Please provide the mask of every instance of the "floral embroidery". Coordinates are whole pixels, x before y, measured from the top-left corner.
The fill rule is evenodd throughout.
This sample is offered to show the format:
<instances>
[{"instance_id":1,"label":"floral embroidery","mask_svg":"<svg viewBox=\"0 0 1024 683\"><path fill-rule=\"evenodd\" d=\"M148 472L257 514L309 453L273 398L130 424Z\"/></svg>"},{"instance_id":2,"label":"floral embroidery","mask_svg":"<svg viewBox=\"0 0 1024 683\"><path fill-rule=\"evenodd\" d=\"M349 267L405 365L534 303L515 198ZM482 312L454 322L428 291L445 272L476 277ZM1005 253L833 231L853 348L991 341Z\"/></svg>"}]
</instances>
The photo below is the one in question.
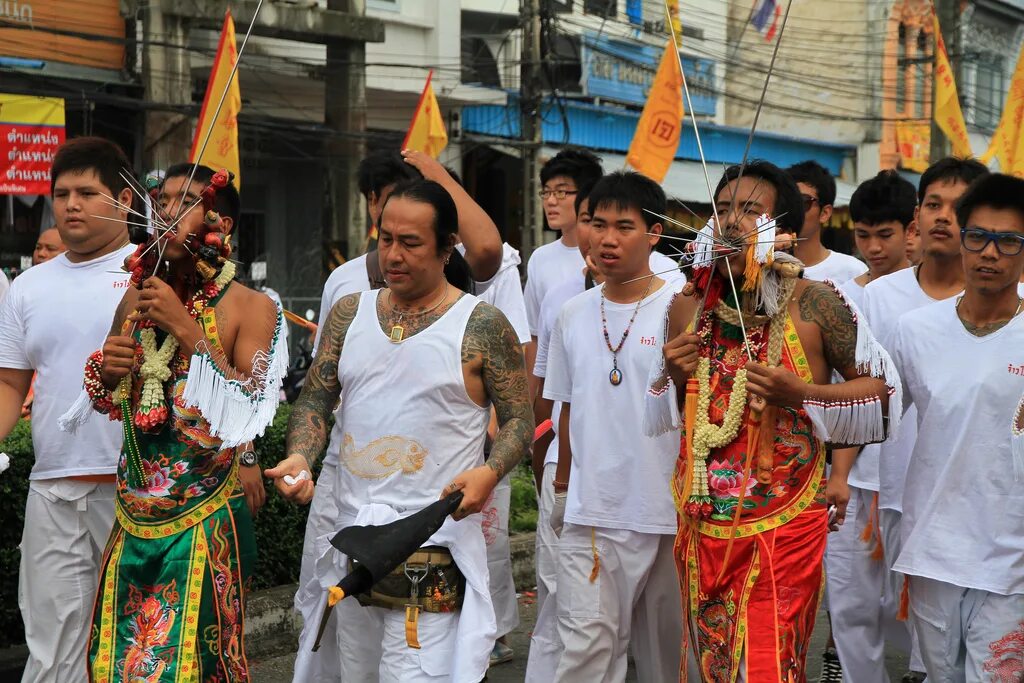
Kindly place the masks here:
<instances>
[{"instance_id":1,"label":"floral embroidery","mask_svg":"<svg viewBox=\"0 0 1024 683\"><path fill-rule=\"evenodd\" d=\"M729 641L734 628L737 609L731 589L726 595L710 599L702 594L699 599L696 621L698 634L700 665L705 678L710 681L729 681L730 674L731 651Z\"/></svg>"},{"instance_id":2,"label":"floral embroidery","mask_svg":"<svg viewBox=\"0 0 1024 683\"><path fill-rule=\"evenodd\" d=\"M983 670L987 673L991 674L993 683L1018 683L1024 679L1024 621L1022 621L1016 629L989 645L991 656L983 665Z\"/></svg>"},{"instance_id":3,"label":"floral embroidery","mask_svg":"<svg viewBox=\"0 0 1024 683\"><path fill-rule=\"evenodd\" d=\"M123 680L142 683L154 683L160 680L165 670L174 660L174 648L166 648L176 617L176 608L179 598L173 579L168 585L152 587L152 594L145 595L135 586L129 586L129 598L124 610L125 616L132 616L129 626L130 635L122 664Z\"/></svg>"}]
</instances>

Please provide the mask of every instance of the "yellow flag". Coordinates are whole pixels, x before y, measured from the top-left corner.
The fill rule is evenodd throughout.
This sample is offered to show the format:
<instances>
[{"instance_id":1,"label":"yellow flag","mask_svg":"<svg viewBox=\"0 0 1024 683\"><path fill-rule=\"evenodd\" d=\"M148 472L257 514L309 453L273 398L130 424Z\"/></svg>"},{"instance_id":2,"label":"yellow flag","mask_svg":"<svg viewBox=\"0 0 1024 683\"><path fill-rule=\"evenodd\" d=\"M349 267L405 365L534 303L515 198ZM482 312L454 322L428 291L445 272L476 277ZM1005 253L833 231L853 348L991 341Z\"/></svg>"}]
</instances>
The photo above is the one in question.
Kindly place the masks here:
<instances>
[{"instance_id":1,"label":"yellow flag","mask_svg":"<svg viewBox=\"0 0 1024 683\"><path fill-rule=\"evenodd\" d=\"M226 169L235 174L234 185L241 189L237 118L242 105L237 74L228 85L237 56L234 22L229 9L226 13L218 46L200 113L189 159L193 163L198 162L216 171ZM226 88L227 94L218 116L214 119L218 104ZM209 139L201 158L197 158L208 135Z\"/></svg>"},{"instance_id":2,"label":"yellow flag","mask_svg":"<svg viewBox=\"0 0 1024 683\"><path fill-rule=\"evenodd\" d=\"M448 138L437 100L431 85L432 71L430 71L406 136L401 148L421 151L436 159L447 144Z\"/></svg>"},{"instance_id":3,"label":"yellow flag","mask_svg":"<svg viewBox=\"0 0 1024 683\"><path fill-rule=\"evenodd\" d=\"M1024 50L1022 50L1013 75L1001 118L990 144L989 149L980 160L987 164L994 156L998 158L1001 172L1024 177Z\"/></svg>"},{"instance_id":4,"label":"yellow flag","mask_svg":"<svg viewBox=\"0 0 1024 683\"><path fill-rule=\"evenodd\" d=\"M965 122L958 98L957 88L940 28L939 21L933 7L933 18L936 43L936 55L934 69L934 86L935 92L934 117L937 124L951 142L953 156L965 158L972 156L972 152Z\"/></svg>"},{"instance_id":5,"label":"yellow flag","mask_svg":"<svg viewBox=\"0 0 1024 683\"><path fill-rule=\"evenodd\" d=\"M650 90L627 155L627 163L635 170L658 182L662 182L675 156L679 143L684 110L681 91L682 79L673 40L669 39Z\"/></svg>"}]
</instances>

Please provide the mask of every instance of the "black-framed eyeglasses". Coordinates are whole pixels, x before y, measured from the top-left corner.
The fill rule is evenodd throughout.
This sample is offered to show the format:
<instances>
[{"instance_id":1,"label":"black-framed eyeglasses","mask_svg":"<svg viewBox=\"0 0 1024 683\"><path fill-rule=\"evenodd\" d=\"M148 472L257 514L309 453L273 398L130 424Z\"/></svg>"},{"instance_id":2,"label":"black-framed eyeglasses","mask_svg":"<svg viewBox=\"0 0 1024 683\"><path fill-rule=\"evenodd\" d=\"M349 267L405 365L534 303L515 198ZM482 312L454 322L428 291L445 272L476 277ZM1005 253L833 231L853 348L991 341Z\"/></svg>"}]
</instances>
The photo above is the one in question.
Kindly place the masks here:
<instances>
[{"instance_id":1,"label":"black-framed eyeglasses","mask_svg":"<svg viewBox=\"0 0 1024 683\"><path fill-rule=\"evenodd\" d=\"M983 252L990 243L994 243L998 252L1005 256L1017 256L1024 248L1024 234L1017 233L995 232L976 227L961 228L961 242L965 249L972 252Z\"/></svg>"},{"instance_id":2,"label":"black-framed eyeglasses","mask_svg":"<svg viewBox=\"0 0 1024 683\"><path fill-rule=\"evenodd\" d=\"M811 210L815 203L819 202L818 198L809 195L803 194L801 196L802 198L805 212Z\"/></svg>"},{"instance_id":3,"label":"black-framed eyeglasses","mask_svg":"<svg viewBox=\"0 0 1024 683\"><path fill-rule=\"evenodd\" d=\"M538 193L542 200L546 200L553 196L558 200L564 200L566 197L578 194L578 190L562 190L564 189L555 190L543 189Z\"/></svg>"}]
</instances>

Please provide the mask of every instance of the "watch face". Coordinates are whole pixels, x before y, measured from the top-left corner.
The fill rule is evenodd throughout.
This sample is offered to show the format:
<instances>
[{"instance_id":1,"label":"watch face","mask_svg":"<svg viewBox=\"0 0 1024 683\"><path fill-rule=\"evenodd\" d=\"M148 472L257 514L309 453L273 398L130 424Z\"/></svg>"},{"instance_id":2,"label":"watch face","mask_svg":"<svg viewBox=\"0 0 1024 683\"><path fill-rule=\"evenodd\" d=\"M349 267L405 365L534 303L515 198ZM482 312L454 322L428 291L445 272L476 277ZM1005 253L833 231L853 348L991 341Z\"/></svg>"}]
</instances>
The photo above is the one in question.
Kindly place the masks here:
<instances>
[{"instance_id":1,"label":"watch face","mask_svg":"<svg viewBox=\"0 0 1024 683\"><path fill-rule=\"evenodd\" d=\"M254 451L245 451L240 456L240 464L249 467L257 465L257 459L256 455Z\"/></svg>"}]
</instances>

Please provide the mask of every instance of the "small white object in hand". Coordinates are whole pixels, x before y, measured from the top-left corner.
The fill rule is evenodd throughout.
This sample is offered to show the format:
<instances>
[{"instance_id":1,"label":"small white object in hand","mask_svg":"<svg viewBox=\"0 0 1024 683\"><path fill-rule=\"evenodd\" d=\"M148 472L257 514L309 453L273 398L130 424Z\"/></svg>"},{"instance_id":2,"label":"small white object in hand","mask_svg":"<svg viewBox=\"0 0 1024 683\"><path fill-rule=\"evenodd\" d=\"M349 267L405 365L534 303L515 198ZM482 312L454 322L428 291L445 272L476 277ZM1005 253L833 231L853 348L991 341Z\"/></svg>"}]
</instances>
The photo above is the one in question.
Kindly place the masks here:
<instances>
[{"instance_id":1,"label":"small white object in hand","mask_svg":"<svg viewBox=\"0 0 1024 683\"><path fill-rule=\"evenodd\" d=\"M8 469L10 464L10 457L5 453L0 453L0 473Z\"/></svg>"},{"instance_id":2,"label":"small white object in hand","mask_svg":"<svg viewBox=\"0 0 1024 683\"><path fill-rule=\"evenodd\" d=\"M302 470L298 476L294 477L288 474L284 475L283 479L286 484L290 486L294 486L300 482L304 480L310 480L312 475L306 470Z\"/></svg>"}]
</instances>

